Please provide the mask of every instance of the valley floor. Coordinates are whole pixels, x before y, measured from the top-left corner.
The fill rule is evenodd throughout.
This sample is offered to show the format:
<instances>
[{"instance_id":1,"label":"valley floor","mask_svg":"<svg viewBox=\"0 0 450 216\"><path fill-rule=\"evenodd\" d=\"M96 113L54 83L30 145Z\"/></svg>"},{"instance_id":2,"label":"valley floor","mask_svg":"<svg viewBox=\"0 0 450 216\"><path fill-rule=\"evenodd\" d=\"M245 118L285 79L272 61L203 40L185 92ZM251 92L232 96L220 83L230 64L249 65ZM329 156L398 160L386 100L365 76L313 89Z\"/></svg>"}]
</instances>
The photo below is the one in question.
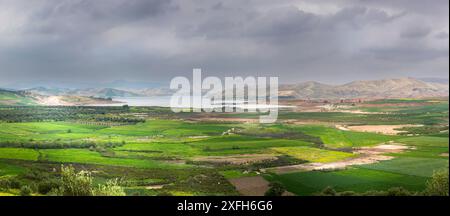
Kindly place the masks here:
<instances>
[{"instance_id":1,"label":"valley floor","mask_svg":"<svg viewBox=\"0 0 450 216\"><path fill-rule=\"evenodd\" d=\"M116 178L120 187L124 189L126 195L174 195L178 196L193 195L264 195L275 184L281 185L286 196L297 196L322 195L327 189L339 193L363 195L375 194L401 187L412 194L422 192L435 171L448 170L448 100L436 100L409 107L410 99L403 106L398 99L395 105L388 101L378 101L376 108L367 103L346 106L336 105L335 109L323 112L282 111L277 124L261 125L254 121L257 116L250 114L199 114L187 113L175 114L164 108L142 107L0 107L0 196L23 194L23 187L28 187L33 195L53 195L61 183L61 164L73 166L77 171L83 170L92 172L94 184L102 184ZM353 113L348 110L360 110L364 112Z\"/></svg>"}]
</instances>

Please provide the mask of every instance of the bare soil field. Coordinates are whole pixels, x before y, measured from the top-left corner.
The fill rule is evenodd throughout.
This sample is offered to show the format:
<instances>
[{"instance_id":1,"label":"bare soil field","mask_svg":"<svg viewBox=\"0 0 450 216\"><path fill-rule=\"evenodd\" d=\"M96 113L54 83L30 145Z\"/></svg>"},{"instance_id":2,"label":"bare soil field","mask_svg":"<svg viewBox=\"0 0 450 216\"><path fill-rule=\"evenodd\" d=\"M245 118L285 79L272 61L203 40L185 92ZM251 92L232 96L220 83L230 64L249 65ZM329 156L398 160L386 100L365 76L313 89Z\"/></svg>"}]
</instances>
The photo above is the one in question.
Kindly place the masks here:
<instances>
[{"instance_id":1,"label":"bare soil field","mask_svg":"<svg viewBox=\"0 0 450 216\"><path fill-rule=\"evenodd\" d=\"M336 129L337 128L341 130L347 130L361 132L367 132L383 134L390 135L396 135L400 133L405 132L405 131L398 130L405 127L420 127L423 125L370 125L352 126L348 126L336 125Z\"/></svg>"},{"instance_id":2,"label":"bare soil field","mask_svg":"<svg viewBox=\"0 0 450 216\"><path fill-rule=\"evenodd\" d=\"M354 153L359 154L359 157L353 158L347 160L329 163L308 163L304 164L271 168L266 170L261 170L264 172L270 171L279 174L294 172L303 171L314 171L333 170L344 169L349 166L358 165L362 165L371 164L393 159L394 157L390 156L382 155L388 153L399 153L413 148L404 145L398 144L383 144L373 147L366 147L355 149Z\"/></svg>"},{"instance_id":3,"label":"bare soil field","mask_svg":"<svg viewBox=\"0 0 450 216\"><path fill-rule=\"evenodd\" d=\"M422 106L431 105L434 103L430 101L428 102L422 102L398 103L380 103L382 104L372 103L358 104L359 107L418 107Z\"/></svg>"},{"instance_id":4,"label":"bare soil field","mask_svg":"<svg viewBox=\"0 0 450 216\"><path fill-rule=\"evenodd\" d=\"M265 192L269 189L269 182L264 179L264 178L260 176L256 176L254 177L246 177L234 179L229 180L230 182L236 189L241 195L248 196L264 196Z\"/></svg>"}]
</instances>

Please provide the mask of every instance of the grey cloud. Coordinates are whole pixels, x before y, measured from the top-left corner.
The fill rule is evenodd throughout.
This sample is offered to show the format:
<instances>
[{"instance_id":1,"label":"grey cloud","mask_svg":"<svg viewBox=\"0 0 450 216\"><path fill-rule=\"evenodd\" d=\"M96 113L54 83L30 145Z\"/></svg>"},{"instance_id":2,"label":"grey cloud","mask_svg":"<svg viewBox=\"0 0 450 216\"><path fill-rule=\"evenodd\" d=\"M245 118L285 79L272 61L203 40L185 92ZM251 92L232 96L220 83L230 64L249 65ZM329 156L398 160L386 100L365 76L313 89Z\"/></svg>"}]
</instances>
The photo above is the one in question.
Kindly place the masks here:
<instances>
[{"instance_id":1,"label":"grey cloud","mask_svg":"<svg viewBox=\"0 0 450 216\"><path fill-rule=\"evenodd\" d=\"M415 26L417 27L410 28L405 30L400 33L400 36L404 38L422 38L427 36L431 33L432 29L427 26Z\"/></svg>"},{"instance_id":2,"label":"grey cloud","mask_svg":"<svg viewBox=\"0 0 450 216\"><path fill-rule=\"evenodd\" d=\"M439 39L447 39L448 41L449 37L449 33L445 32L440 32L434 36Z\"/></svg>"},{"instance_id":3,"label":"grey cloud","mask_svg":"<svg viewBox=\"0 0 450 216\"><path fill-rule=\"evenodd\" d=\"M385 60L401 62L426 61L441 58L448 56L448 50L425 49L421 48L409 47L395 47L393 48L374 48L366 50L365 49L365 53L369 53L378 59Z\"/></svg>"},{"instance_id":4,"label":"grey cloud","mask_svg":"<svg viewBox=\"0 0 450 216\"><path fill-rule=\"evenodd\" d=\"M22 0L0 0L0 18L10 17L11 21L24 21L13 28L0 28L0 76L13 80L47 79L56 80L103 80L108 79L167 80L176 75L189 75L193 67L203 67L206 74L219 76L236 75L278 75L283 82L292 82L308 80L343 82L355 79L382 78L387 75L410 76L447 76L448 62L448 19L448 1L425 2L421 0L378 1L360 0L317 1L313 0L144 0L44 0L34 1L32 7L22 10L28 1ZM326 5L332 5L335 11L319 13ZM6 7L8 14L1 9ZM314 6L309 8L303 4Z\"/></svg>"}]
</instances>

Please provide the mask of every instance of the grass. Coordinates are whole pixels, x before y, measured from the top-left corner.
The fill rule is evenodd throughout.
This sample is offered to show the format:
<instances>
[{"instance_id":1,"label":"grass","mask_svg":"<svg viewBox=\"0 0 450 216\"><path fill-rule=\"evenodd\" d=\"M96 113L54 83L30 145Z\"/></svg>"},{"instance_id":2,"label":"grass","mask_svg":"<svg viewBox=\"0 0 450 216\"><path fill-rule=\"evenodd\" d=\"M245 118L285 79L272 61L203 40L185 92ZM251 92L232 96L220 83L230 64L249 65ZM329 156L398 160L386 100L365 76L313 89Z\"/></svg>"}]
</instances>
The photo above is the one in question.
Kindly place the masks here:
<instances>
[{"instance_id":1,"label":"grass","mask_svg":"<svg viewBox=\"0 0 450 216\"><path fill-rule=\"evenodd\" d=\"M404 138L397 140L397 142L409 145L414 147L415 149L411 151L406 152L399 154L389 154L397 157L408 157L431 158L444 159L446 158L442 155L449 152L449 141L448 137L439 137L423 136L418 137L412 137Z\"/></svg>"},{"instance_id":2,"label":"grass","mask_svg":"<svg viewBox=\"0 0 450 216\"><path fill-rule=\"evenodd\" d=\"M449 152L449 151L448 147L435 147L423 146L419 146L414 149L414 150L401 153L389 154L389 155L397 157L410 157L429 158L438 158L443 159L448 158L448 156L444 156L444 154Z\"/></svg>"},{"instance_id":3,"label":"grass","mask_svg":"<svg viewBox=\"0 0 450 216\"><path fill-rule=\"evenodd\" d=\"M396 104L407 103L405 104L414 103L423 103L428 102L428 100L420 99L401 98L400 98L398 99L386 99L371 101L363 102L366 104Z\"/></svg>"},{"instance_id":4,"label":"grass","mask_svg":"<svg viewBox=\"0 0 450 216\"><path fill-rule=\"evenodd\" d=\"M32 122L30 123L0 123L0 141L29 141L30 139L39 141L60 140L78 140L90 138L99 137L95 132L106 127L102 126L86 125L81 124L66 122ZM107 138L105 135L103 139Z\"/></svg>"},{"instance_id":5,"label":"grass","mask_svg":"<svg viewBox=\"0 0 450 216\"><path fill-rule=\"evenodd\" d=\"M0 197L5 196L17 196L11 193L5 192L0 192Z\"/></svg>"},{"instance_id":6,"label":"grass","mask_svg":"<svg viewBox=\"0 0 450 216\"><path fill-rule=\"evenodd\" d=\"M126 158L104 157L100 153L83 149L49 149L37 151L32 149L12 148L0 148L0 158L5 159L13 159L24 160L37 161L40 153L42 154L42 160L45 161L61 163L95 164L99 165L120 166L140 168L170 169L188 167L188 165L178 164L161 161L153 160L136 159Z\"/></svg>"},{"instance_id":7,"label":"grass","mask_svg":"<svg viewBox=\"0 0 450 216\"><path fill-rule=\"evenodd\" d=\"M257 172L243 172L261 167L290 165L292 161L297 162L305 161L326 163L344 160L356 156L345 151L354 147L371 146L390 141L402 143L417 149L393 155L395 159L368 165L351 167L346 170L323 172L304 172L264 176L271 181L280 181L292 192L301 195L311 195L331 185L338 191L350 190L360 192L371 190L384 190L394 187L402 186L410 190L422 190L426 181L435 170L448 168L448 159L440 154L448 152L448 133L431 134L411 137L403 136L392 136L372 133L345 131L324 125L347 124L363 125L372 124L429 124L430 129L445 127L448 121L448 102L428 103L423 106L413 107L402 101L384 101L401 103L406 105L389 107L391 114L318 113L280 113L280 119L305 120L319 122L313 125L274 124L269 125L208 122L191 122L182 118L193 118L194 114L168 115L166 111L155 114L143 123L120 126L104 126L90 125L73 122L33 122L11 123L0 122L0 142L6 148L0 148L0 176L10 175L18 179L22 174L36 169L45 172L63 163L74 164L77 168L95 170L96 181L105 181L112 178L124 178L131 183L126 186L127 194L157 195L162 192L169 192L175 195L233 195L237 193L227 180L237 178L257 175ZM240 154L270 154L289 158L289 160L234 166L200 165L195 163L188 165L178 161L188 161L200 156L226 156ZM131 107L129 111L117 111L117 115L123 114L133 116L128 112L147 113L148 109ZM146 186L156 184L166 184L163 190L147 190ZM33 143L45 145L49 143L74 144L57 146L49 145L47 150ZM252 114L224 114L224 116L238 116L257 117ZM167 117L174 117L173 120L161 119L149 119L160 115ZM234 127L237 133L229 135L221 134ZM98 114L80 114L85 115L83 119L90 119ZM22 145L7 145L9 142L17 142ZM86 142L96 145L74 145Z\"/></svg>"},{"instance_id":8,"label":"grass","mask_svg":"<svg viewBox=\"0 0 450 216\"><path fill-rule=\"evenodd\" d=\"M130 140L134 141L140 138L151 138L156 136L177 137L185 138L191 136L219 135L233 126L229 125L220 125L207 123L201 124L197 124L171 120L149 120L145 123L141 123L134 125L109 127L103 126L81 124L70 122L42 122L20 123L0 123L0 141L29 141L30 139L37 140L61 140L65 141L86 140L91 140L107 142L112 141Z\"/></svg>"},{"instance_id":9,"label":"grass","mask_svg":"<svg viewBox=\"0 0 450 216\"><path fill-rule=\"evenodd\" d=\"M409 190L415 191L419 191L424 189L427 178L423 177L406 175L376 170L357 168L353 168L345 170L330 172L301 172L278 175L265 176L270 181L277 181L282 183L290 192L303 196L312 195L321 191L328 186L333 187L337 192L347 191L364 192L372 190L386 190L393 187L403 187Z\"/></svg>"},{"instance_id":10,"label":"grass","mask_svg":"<svg viewBox=\"0 0 450 216\"><path fill-rule=\"evenodd\" d=\"M186 144L172 143L135 143L131 144L127 144L123 146L113 149L117 152L122 153L126 152L131 153L146 153L147 156L164 157L169 157L174 156L184 158L195 156L200 154L200 150L192 147Z\"/></svg>"},{"instance_id":11,"label":"grass","mask_svg":"<svg viewBox=\"0 0 450 216\"><path fill-rule=\"evenodd\" d=\"M415 176L426 177L431 177L434 171L441 169L448 169L448 163L449 163L448 159L419 158L417 157L400 157L388 161L384 161L379 163L367 165L363 165L359 167L368 169L388 172Z\"/></svg>"},{"instance_id":12,"label":"grass","mask_svg":"<svg viewBox=\"0 0 450 216\"><path fill-rule=\"evenodd\" d=\"M38 159L39 153L39 152L32 149L14 148L0 148L0 158L3 159L8 159L27 160L35 161Z\"/></svg>"},{"instance_id":13,"label":"grass","mask_svg":"<svg viewBox=\"0 0 450 216\"><path fill-rule=\"evenodd\" d=\"M275 151L279 153L288 155L295 158L308 161L310 162L325 163L333 162L355 157L355 155L351 153L341 152L328 150L309 147L305 147L301 146L303 147L289 147L271 148Z\"/></svg>"},{"instance_id":14,"label":"grass","mask_svg":"<svg viewBox=\"0 0 450 216\"><path fill-rule=\"evenodd\" d=\"M310 146L313 144L298 140L281 139L259 138L245 136L233 135L228 136L217 137L190 143L193 147L202 150L204 155L230 154L254 153L267 151L268 148L275 147L302 146Z\"/></svg>"},{"instance_id":15,"label":"grass","mask_svg":"<svg viewBox=\"0 0 450 216\"><path fill-rule=\"evenodd\" d=\"M398 138L397 142L410 145L416 146L420 146L439 147L449 147L449 138L447 137L433 137L421 136L419 137L411 137L399 139Z\"/></svg>"},{"instance_id":16,"label":"grass","mask_svg":"<svg viewBox=\"0 0 450 216\"><path fill-rule=\"evenodd\" d=\"M100 153L92 151L81 149L64 149L62 150L51 149L47 150L42 150L43 154L45 154L48 161L62 163L69 163L92 164L104 165L117 166L122 166L140 168L149 168L168 169L188 167L186 165L176 164L160 161L153 160L133 159L124 158L104 157Z\"/></svg>"},{"instance_id":17,"label":"grass","mask_svg":"<svg viewBox=\"0 0 450 216\"><path fill-rule=\"evenodd\" d=\"M113 135L136 136L154 136L156 135L182 137L185 136L194 136L215 135L219 135L223 132L231 128L233 126L227 125L215 124L211 123L207 123L197 124L180 121L168 120L150 120L145 123L142 123L135 125L112 127L100 131L98 132L102 134Z\"/></svg>"},{"instance_id":18,"label":"grass","mask_svg":"<svg viewBox=\"0 0 450 216\"><path fill-rule=\"evenodd\" d=\"M0 178L1 176L12 175L16 175L24 173L28 170L27 169L23 167L15 165L8 163L5 161L0 160Z\"/></svg>"},{"instance_id":19,"label":"grass","mask_svg":"<svg viewBox=\"0 0 450 216\"><path fill-rule=\"evenodd\" d=\"M330 127L325 126L313 125L309 125L305 126L301 126L296 129L306 134L319 137L327 147L332 148L345 148L354 147L369 146L374 145L393 140L398 139L398 136L391 136L372 133L361 132L345 131Z\"/></svg>"}]
</instances>

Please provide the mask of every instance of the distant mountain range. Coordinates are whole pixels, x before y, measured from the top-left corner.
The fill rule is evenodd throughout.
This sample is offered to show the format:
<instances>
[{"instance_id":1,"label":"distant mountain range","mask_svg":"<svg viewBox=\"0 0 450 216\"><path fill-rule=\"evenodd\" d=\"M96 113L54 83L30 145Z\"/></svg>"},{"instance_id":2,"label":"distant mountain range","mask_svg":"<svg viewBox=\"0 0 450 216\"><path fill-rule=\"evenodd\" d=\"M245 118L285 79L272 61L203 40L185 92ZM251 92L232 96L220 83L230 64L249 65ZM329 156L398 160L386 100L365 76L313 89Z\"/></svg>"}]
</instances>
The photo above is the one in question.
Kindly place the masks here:
<instances>
[{"instance_id":1,"label":"distant mountain range","mask_svg":"<svg viewBox=\"0 0 450 216\"><path fill-rule=\"evenodd\" d=\"M172 93L171 89L160 88L156 88L152 89L148 88L138 89L129 89L107 88L96 88L74 89L48 88L42 87L33 88L24 90L22 91L47 96L56 96L71 95L92 97L105 98L130 97L139 97L154 96L171 95Z\"/></svg>"},{"instance_id":2,"label":"distant mountain range","mask_svg":"<svg viewBox=\"0 0 450 216\"><path fill-rule=\"evenodd\" d=\"M427 78L423 79L407 78L400 78L396 79L390 79L366 81L356 81L341 85L330 85L317 82L306 82L297 84L281 85L279 88L279 94L281 98L299 99L371 99L398 98L416 98L445 97L449 97L449 85L448 80ZM89 88L77 89L55 88L38 87L29 89L17 91L0 89L0 104L16 105L39 104L57 104L60 102L65 105L69 105L74 101L78 101L77 105L81 105L84 103L109 103L111 98L130 97L166 96L172 94L174 91L166 88L148 88L130 89L108 88Z\"/></svg>"},{"instance_id":3,"label":"distant mountain range","mask_svg":"<svg viewBox=\"0 0 450 216\"><path fill-rule=\"evenodd\" d=\"M66 106L77 106L97 104L98 105L103 105L120 103L111 99L102 98L91 96L87 96L69 95L70 94L63 95L59 95L55 92L60 93L60 91L54 90L50 92L56 93L54 94L49 94L50 91L47 90L47 94L40 94L30 91L15 91L0 89L0 105L16 106L33 105Z\"/></svg>"},{"instance_id":4,"label":"distant mountain range","mask_svg":"<svg viewBox=\"0 0 450 216\"><path fill-rule=\"evenodd\" d=\"M397 79L390 79L367 81L356 81L341 85L329 85L316 82L308 82L297 84L280 86L280 96L286 97L290 97L298 99L353 99L357 98L372 99L395 98L414 98L437 97L447 97L449 94L449 86L448 82L428 82L412 78L401 78Z\"/></svg>"}]
</instances>

